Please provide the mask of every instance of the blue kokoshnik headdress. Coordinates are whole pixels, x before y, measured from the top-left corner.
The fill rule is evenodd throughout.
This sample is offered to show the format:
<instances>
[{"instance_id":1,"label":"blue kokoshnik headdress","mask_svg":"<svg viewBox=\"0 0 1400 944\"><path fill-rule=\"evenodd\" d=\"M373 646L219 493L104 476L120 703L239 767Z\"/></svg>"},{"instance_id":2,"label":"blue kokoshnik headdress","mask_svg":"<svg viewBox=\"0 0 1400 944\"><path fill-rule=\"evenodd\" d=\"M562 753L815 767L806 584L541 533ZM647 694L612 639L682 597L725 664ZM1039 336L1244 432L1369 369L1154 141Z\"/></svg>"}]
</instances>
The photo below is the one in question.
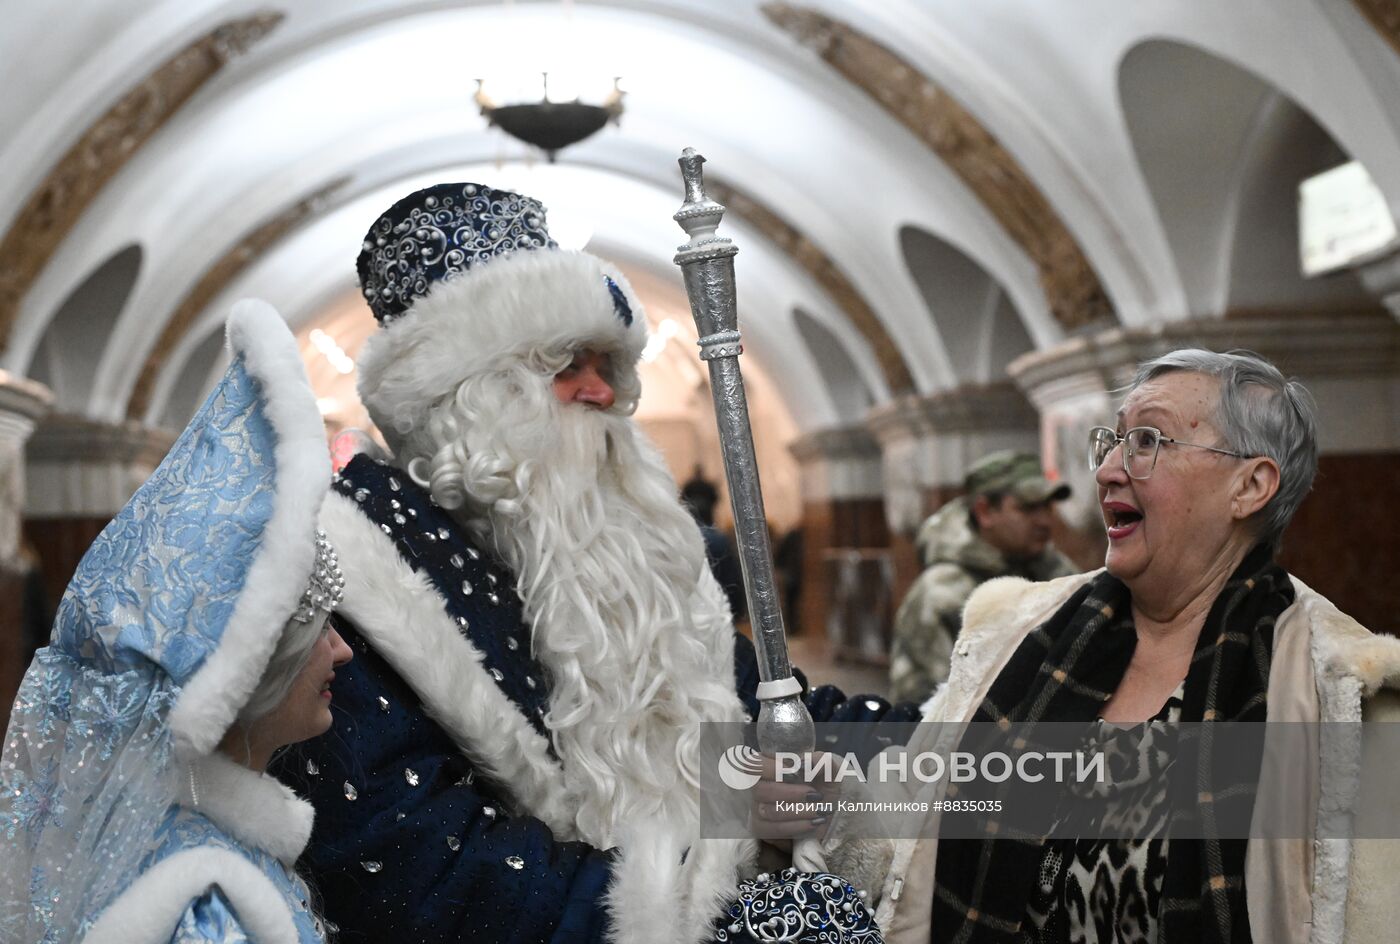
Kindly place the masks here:
<instances>
[{"instance_id":1,"label":"blue kokoshnik headdress","mask_svg":"<svg viewBox=\"0 0 1400 944\"><path fill-rule=\"evenodd\" d=\"M588 347L612 354L612 365L624 388L635 389L635 366L648 337L641 306L620 270L587 253L561 250L548 234L544 206L526 196L473 183L446 183L420 190L396 202L370 226L357 261L361 290L382 329L369 338L359 357L359 393L374 420L389 441L424 420L425 411L474 373L498 368L543 349Z\"/></svg>"},{"instance_id":2,"label":"blue kokoshnik headdress","mask_svg":"<svg viewBox=\"0 0 1400 944\"><path fill-rule=\"evenodd\" d=\"M96 914L134 879L162 818L177 796L185 762L213 751L260 681L287 621L315 606L330 610L340 589L329 547L318 549L316 519L331 477L323 426L295 341L278 313L261 301L236 304L226 327L233 364L153 474L102 532L80 562L60 605L49 646L37 654L21 685L0 759L0 830L7 851L0 858L0 941L79 941Z\"/></svg>"}]
</instances>

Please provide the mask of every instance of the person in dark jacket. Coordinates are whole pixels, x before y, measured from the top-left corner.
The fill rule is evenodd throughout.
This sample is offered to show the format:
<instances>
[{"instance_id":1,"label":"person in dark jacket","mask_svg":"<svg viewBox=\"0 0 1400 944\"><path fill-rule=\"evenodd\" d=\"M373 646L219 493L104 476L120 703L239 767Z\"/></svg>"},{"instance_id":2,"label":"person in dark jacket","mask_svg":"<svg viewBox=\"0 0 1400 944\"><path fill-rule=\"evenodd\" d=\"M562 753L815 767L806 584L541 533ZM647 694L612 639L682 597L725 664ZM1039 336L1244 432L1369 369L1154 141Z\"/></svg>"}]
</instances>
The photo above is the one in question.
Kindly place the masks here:
<instances>
[{"instance_id":1,"label":"person in dark jacket","mask_svg":"<svg viewBox=\"0 0 1400 944\"><path fill-rule=\"evenodd\" d=\"M715 484L704 478L699 469L681 488L681 499L698 523L704 541L707 561L712 573L725 595L735 622L744 619L748 613L741 566L737 551L732 541L715 526L715 508L720 497Z\"/></svg>"}]
</instances>

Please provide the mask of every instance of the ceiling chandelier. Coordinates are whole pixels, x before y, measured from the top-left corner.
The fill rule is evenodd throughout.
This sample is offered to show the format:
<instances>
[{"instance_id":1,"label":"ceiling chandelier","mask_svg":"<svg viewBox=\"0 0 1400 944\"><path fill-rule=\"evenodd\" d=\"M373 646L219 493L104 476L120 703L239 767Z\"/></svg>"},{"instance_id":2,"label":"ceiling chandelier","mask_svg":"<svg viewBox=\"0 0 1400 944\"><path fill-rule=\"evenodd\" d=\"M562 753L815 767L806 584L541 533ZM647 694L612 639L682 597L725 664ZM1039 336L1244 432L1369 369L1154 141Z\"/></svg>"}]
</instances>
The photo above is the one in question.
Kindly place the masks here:
<instances>
[{"instance_id":1,"label":"ceiling chandelier","mask_svg":"<svg viewBox=\"0 0 1400 944\"><path fill-rule=\"evenodd\" d=\"M611 88L598 96L599 104L587 103L575 87L560 91L556 80L556 89L552 91L548 72L541 72L541 89L537 100L532 89L517 89L515 95L495 94L494 86L488 88L486 80L478 79L475 100L484 118L510 136L544 151L549 162L553 163L559 150L588 138L609 123L617 124L622 114L624 93L620 86L620 78L613 78Z\"/></svg>"}]
</instances>

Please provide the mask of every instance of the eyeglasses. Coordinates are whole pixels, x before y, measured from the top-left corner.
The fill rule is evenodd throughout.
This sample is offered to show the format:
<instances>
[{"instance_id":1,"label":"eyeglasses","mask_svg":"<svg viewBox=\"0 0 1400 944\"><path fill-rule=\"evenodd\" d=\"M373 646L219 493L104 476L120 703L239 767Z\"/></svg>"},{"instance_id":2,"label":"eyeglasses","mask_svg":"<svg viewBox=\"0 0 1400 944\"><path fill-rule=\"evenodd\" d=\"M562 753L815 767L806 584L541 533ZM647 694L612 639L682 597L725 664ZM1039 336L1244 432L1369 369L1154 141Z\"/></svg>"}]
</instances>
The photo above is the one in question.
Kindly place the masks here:
<instances>
[{"instance_id":1,"label":"eyeglasses","mask_svg":"<svg viewBox=\"0 0 1400 944\"><path fill-rule=\"evenodd\" d=\"M1105 427L1095 427L1090 430L1088 458L1090 471L1095 473L1118 444L1123 443L1122 459L1124 471L1132 478L1144 481L1152 475L1161 444L1166 443L1203 449L1241 459L1253 458L1236 452L1207 445L1186 442L1164 436L1158 428L1143 426L1127 429L1121 437L1112 429Z\"/></svg>"}]
</instances>

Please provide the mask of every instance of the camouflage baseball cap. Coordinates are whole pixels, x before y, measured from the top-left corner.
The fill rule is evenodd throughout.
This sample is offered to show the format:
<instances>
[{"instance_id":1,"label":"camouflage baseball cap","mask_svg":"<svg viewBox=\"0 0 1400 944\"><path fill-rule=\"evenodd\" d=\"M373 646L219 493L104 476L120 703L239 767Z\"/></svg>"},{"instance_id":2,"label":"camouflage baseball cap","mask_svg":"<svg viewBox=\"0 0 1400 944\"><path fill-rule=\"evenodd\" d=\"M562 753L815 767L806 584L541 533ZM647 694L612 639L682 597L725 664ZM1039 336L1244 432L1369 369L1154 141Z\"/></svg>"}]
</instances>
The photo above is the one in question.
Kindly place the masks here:
<instances>
[{"instance_id":1,"label":"camouflage baseball cap","mask_svg":"<svg viewBox=\"0 0 1400 944\"><path fill-rule=\"evenodd\" d=\"M1035 504L1048 501L1059 501L1069 497L1071 490L1068 484L1049 480L1043 473L1039 458L1033 453L1007 450L989 454L974 464L965 476L964 485L967 495L974 496L990 493L1008 493L1025 502Z\"/></svg>"}]
</instances>

